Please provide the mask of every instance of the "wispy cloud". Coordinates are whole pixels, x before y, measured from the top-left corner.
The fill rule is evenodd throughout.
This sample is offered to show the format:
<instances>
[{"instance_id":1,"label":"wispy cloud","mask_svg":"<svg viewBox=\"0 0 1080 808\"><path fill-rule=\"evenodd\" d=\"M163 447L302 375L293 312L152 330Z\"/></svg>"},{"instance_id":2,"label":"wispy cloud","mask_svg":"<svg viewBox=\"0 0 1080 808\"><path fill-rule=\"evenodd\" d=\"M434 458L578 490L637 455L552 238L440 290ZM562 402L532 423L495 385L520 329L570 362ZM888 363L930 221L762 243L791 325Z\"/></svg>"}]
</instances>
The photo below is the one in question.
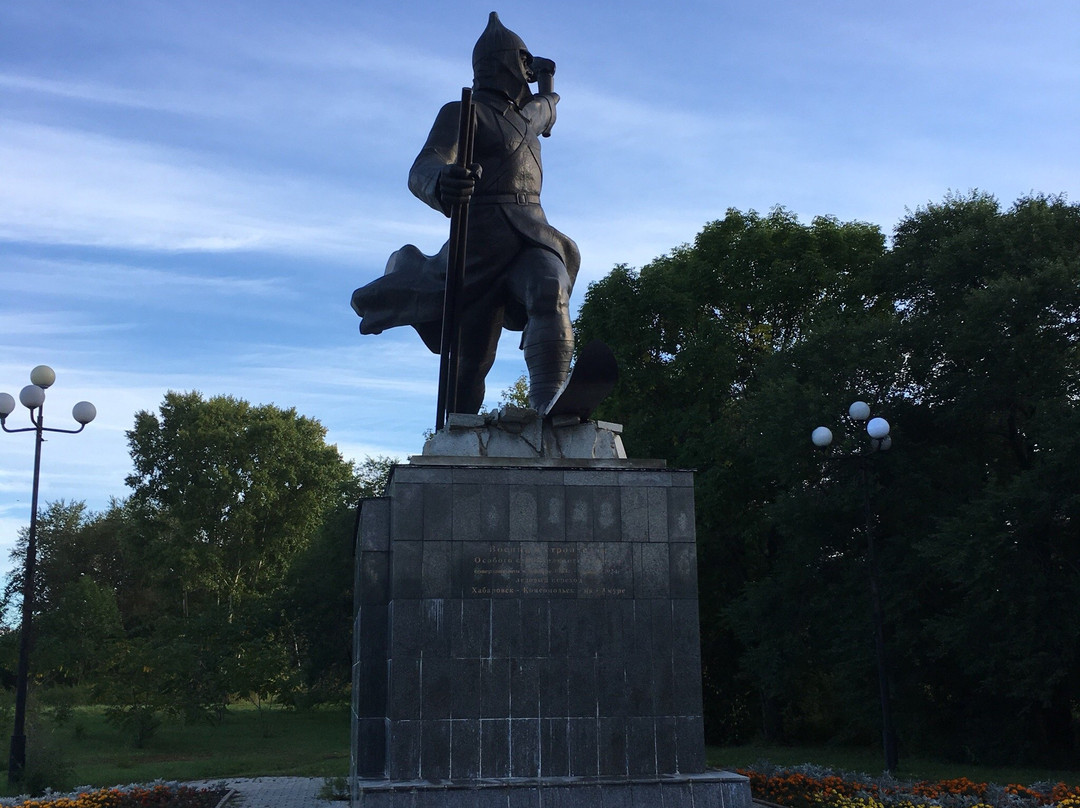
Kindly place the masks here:
<instances>
[{"instance_id":1,"label":"wispy cloud","mask_svg":"<svg viewBox=\"0 0 1080 808\"><path fill-rule=\"evenodd\" d=\"M334 185L289 173L262 173L238 170L227 163L210 163L204 155L73 130L15 122L0 129L0 166L6 179L0 187L0 239L48 244L69 244L144 249L206 251L277 250L299 254L355 256L365 254L379 234L397 234L403 227L393 199L376 204L374 192Z\"/></svg>"}]
</instances>

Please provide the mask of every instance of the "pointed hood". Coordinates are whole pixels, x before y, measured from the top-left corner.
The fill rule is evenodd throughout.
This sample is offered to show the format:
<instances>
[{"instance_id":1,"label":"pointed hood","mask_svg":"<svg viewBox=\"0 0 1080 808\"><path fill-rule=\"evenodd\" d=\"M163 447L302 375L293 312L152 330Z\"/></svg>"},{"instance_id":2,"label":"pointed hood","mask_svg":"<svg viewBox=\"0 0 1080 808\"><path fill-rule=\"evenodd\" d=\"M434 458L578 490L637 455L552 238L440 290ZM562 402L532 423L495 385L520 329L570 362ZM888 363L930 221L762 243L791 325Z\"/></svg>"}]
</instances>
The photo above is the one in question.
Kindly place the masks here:
<instances>
[{"instance_id":1,"label":"pointed hood","mask_svg":"<svg viewBox=\"0 0 1080 808\"><path fill-rule=\"evenodd\" d=\"M501 22L497 12L491 11L487 26L475 44L472 55L472 62L474 71L488 60L495 59L504 64L506 61L504 52L510 51L514 61L518 61L518 54L523 50L528 50L520 36L506 28Z\"/></svg>"}]
</instances>

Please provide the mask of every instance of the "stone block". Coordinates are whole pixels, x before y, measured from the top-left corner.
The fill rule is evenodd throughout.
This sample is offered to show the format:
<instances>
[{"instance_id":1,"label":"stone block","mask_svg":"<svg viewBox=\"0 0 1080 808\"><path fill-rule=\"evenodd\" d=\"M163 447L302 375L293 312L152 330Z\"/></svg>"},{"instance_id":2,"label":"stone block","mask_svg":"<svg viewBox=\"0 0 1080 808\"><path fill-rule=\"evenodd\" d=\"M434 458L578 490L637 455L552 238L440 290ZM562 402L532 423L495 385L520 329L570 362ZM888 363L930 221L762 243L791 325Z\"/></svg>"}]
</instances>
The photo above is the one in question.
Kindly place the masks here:
<instances>
[{"instance_id":1,"label":"stone block","mask_svg":"<svg viewBox=\"0 0 1080 808\"><path fill-rule=\"evenodd\" d=\"M368 607L377 606L385 606L389 603L390 591L390 575L389 562L390 556L389 552L373 551L363 551L357 560L357 581L356 604L358 608L362 604Z\"/></svg>"},{"instance_id":2,"label":"stone block","mask_svg":"<svg viewBox=\"0 0 1080 808\"><path fill-rule=\"evenodd\" d=\"M387 773L391 780L414 780L420 778L421 721L390 721Z\"/></svg>"},{"instance_id":3,"label":"stone block","mask_svg":"<svg viewBox=\"0 0 1080 808\"><path fill-rule=\"evenodd\" d=\"M426 440L423 449L423 454L427 456L468 457L479 457L486 453L482 441L482 433L476 430L466 429L457 429L451 430L445 429L438 431Z\"/></svg>"},{"instance_id":4,"label":"stone block","mask_svg":"<svg viewBox=\"0 0 1080 808\"><path fill-rule=\"evenodd\" d=\"M475 779L480 776L480 719L451 720L450 777L455 780L466 780Z\"/></svg>"},{"instance_id":5,"label":"stone block","mask_svg":"<svg viewBox=\"0 0 1080 808\"><path fill-rule=\"evenodd\" d=\"M692 487L678 487L674 486L668 489L668 534L671 542L688 543L693 542L696 534L695 521L694 491Z\"/></svg>"},{"instance_id":6,"label":"stone block","mask_svg":"<svg viewBox=\"0 0 1080 808\"><path fill-rule=\"evenodd\" d=\"M669 539L668 526L668 490L660 488L649 488L647 492L648 508L648 529L649 541L667 543Z\"/></svg>"},{"instance_id":7,"label":"stone block","mask_svg":"<svg viewBox=\"0 0 1080 808\"><path fill-rule=\"evenodd\" d=\"M565 657L549 657L537 659L539 674L539 715L544 718L555 719L565 719L569 712L569 695L570 683L567 673L567 661Z\"/></svg>"},{"instance_id":8,"label":"stone block","mask_svg":"<svg viewBox=\"0 0 1080 808\"><path fill-rule=\"evenodd\" d=\"M564 777L569 776L570 768L567 726L567 718L542 718L540 723L541 733L541 776L546 777Z\"/></svg>"},{"instance_id":9,"label":"stone block","mask_svg":"<svg viewBox=\"0 0 1080 808\"><path fill-rule=\"evenodd\" d=\"M506 718L497 719L481 719L480 760L480 776L484 778L504 778L510 776L510 720Z\"/></svg>"},{"instance_id":10,"label":"stone block","mask_svg":"<svg viewBox=\"0 0 1080 808\"><path fill-rule=\"evenodd\" d=\"M444 599L452 597L455 593L452 588L451 581L451 542L447 541L423 542L422 555L421 597L427 599Z\"/></svg>"},{"instance_id":11,"label":"stone block","mask_svg":"<svg viewBox=\"0 0 1080 808\"><path fill-rule=\"evenodd\" d=\"M586 542L593 540L593 489L586 487L575 487L565 488L566 514L566 537L568 541Z\"/></svg>"},{"instance_id":12,"label":"stone block","mask_svg":"<svg viewBox=\"0 0 1080 808\"><path fill-rule=\"evenodd\" d=\"M421 719L421 756L420 777L429 781L439 781L448 779L450 775L451 745L451 723L449 719Z\"/></svg>"},{"instance_id":13,"label":"stone block","mask_svg":"<svg viewBox=\"0 0 1080 808\"><path fill-rule=\"evenodd\" d=\"M481 715L481 694L480 689L477 685L480 681L482 664L480 659L452 659L447 661L451 664L452 677L450 697L450 711L452 719L479 719Z\"/></svg>"},{"instance_id":14,"label":"stone block","mask_svg":"<svg viewBox=\"0 0 1080 808\"><path fill-rule=\"evenodd\" d=\"M678 770L677 762L676 731L676 719L668 715L658 715L654 721L656 760L658 774L664 775L673 774Z\"/></svg>"},{"instance_id":15,"label":"stone block","mask_svg":"<svg viewBox=\"0 0 1080 808\"><path fill-rule=\"evenodd\" d=\"M508 790L506 804L505 808L541 808L539 788L526 786ZM504 808L501 804L498 808Z\"/></svg>"},{"instance_id":16,"label":"stone block","mask_svg":"<svg viewBox=\"0 0 1080 808\"><path fill-rule=\"evenodd\" d=\"M444 658L449 656L450 642L450 621L447 616L447 603L445 599L425 598L419 601L419 641L425 657ZM449 612L453 614L452 604Z\"/></svg>"},{"instance_id":17,"label":"stone block","mask_svg":"<svg viewBox=\"0 0 1080 808\"><path fill-rule=\"evenodd\" d=\"M630 714L629 701L629 692L626 674L627 660L621 657L616 658L600 658L597 662L597 699L598 715L613 718L624 718Z\"/></svg>"},{"instance_id":18,"label":"stone block","mask_svg":"<svg viewBox=\"0 0 1080 808\"><path fill-rule=\"evenodd\" d=\"M517 598L503 598L494 601L492 605L491 653L494 657L507 659L515 657L521 653L522 641L521 600Z\"/></svg>"},{"instance_id":19,"label":"stone block","mask_svg":"<svg viewBox=\"0 0 1080 808\"><path fill-rule=\"evenodd\" d=\"M599 753L596 717L572 718L568 719L570 773L573 777L595 777L598 773L598 759Z\"/></svg>"},{"instance_id":20,"label":"stone block","mask_svg":"<svg viewBox=\"0 0 1080 808\"><path fill-rule=\"evenodd\" d=\"M480 520L476 517L480 510L480 502L482 491L482 486L478 484L455 484L453 487L454 497L452 506L453 540L457 542L476 542L481 540ZM451 536L445 537L448 541Z\"/></svg>"},{"instance_id":21,"label":"stone block","mask_svg":"<svg viewBox=\"0 0 1080 808\"><path fill-rule=\"evenodd\" d=\"M389 645L391 658L408 657L419 657L421 652L420 637L420 599L394 599L390 607L390 619L391 625Z\"/></svg>"},{"instance_id":22,"label":"stone block","mask_svg":"<svg viewBox=\"0 0 1080 808\"><path fill-rule=\"evenodd\" d=\"M506 541L509 534L509 491L506 485L497 484L484 486L481 490L480 505L477 515L480 523L480 540L494 542Z\"/></svg>"},{"instance_id":23,"label":"stone block","mask_svg":"<svg viewBox=\"0 0 1080 808\"><path fill-rule=\"evenodd\" d=\"M566 507L565 490L562 485L543 485L537 487L538 524L537 536L541 541L554 542L564 541L566 537Z\"/></svg>"},{"instance_id":24,"label":"stone block","mask_svg":"<svg viewBox=\"0 0 1080 808\"><path fill-rule=\"evenodd\" d=\"M701 715L703 710L702 683L700 672L700 661L697 656L688 658L675 656L673 663L674 672L672 713L676 715Z\"/></svg>"},{"instance_id":25,"label":"stone block","mask_svg":"<svg viewBox=\"0 0 1080 808\"><path fill-rule=\"evenodd\" d=\"M634 560L635 597L647 599L668 597L669 593L670 572L669 547L667 543L639 543L633 544Z\"/></svg>"},{"instance_id":26,"label":"stone block","mask_svg":"<svg viewBox=\"0 0 1080 808\"><path fill-rule=\"evenodd\" d=\"M399 656L394 658L388 663L389 671L388 703L386 715L393 720L419 720L421 716L421 682L420 659Z\"/></svg>"},{"instance_id":27,"label":"stone block","mask_svg":"<svg viewBox=\"0 0 1080 808\"><path fill-rule=\"evenodd\" d=\"M688 781L679 783L664 783L660 784L662 804L664 808L695 808L695 802L692 787Z\"/></svg>"},{"instance_id":28,"label":"stone block","mask_svg":"<svg viewBox=\"0 0 1080 808\"><path fill-rule=\"evenodd\" d=\"M454 486L450 484L433 484L425 487L423 498L423 540L428 541L449 541L453 532L453 492Z\"/></svg>"},{"instance_id":29,"label":"stone block","mask_svg":"<svg viewBox=\"0 0 1080 808\"><path fill-rule=\"evenodd\" d=\"M541 741L540 734L540 719L534 716L530 718L512 718L510 722L510 776L515 777L535 778L539 776L540 772Z\"/></svg>"},{"instance_id":30,"label":"stone block","mask_svg":"<svg viewBox=\"0 0 1080 808\"><path fill-rule=\"evenodd\" d=\"M660 657L654 659L652 667L652 701L651 714L655 716L671 716L674 711L674 693L675 689L673 664L670 657Z\"/></svg>"},{"instance_id":31,"label":"stone block","mask_svg":"<svg viewBox=\"0 0 1080 808\"><path fill-rule=\"evenodd\" d=\"M655 733L653 717L630 717L626 723L627 737L627 761L628 773L630 777L653 777L657 775Z\"/></svg>"},{"instance_id":32,"label":"stone block","mask_svg":"<svg viewBox=\"0 0 1080 808\"><path fill-rule=\"evenodd\" d=\"M550 647L549 642L550 621L548 600L540 596L522 599L521 604L521 652L523 656L533 658L544 657L548 656Z\"/></svg>"},{"instance_id":33,"label":"stone block","mask_svg":"<svg viewBox=\"0 0 1080 808\"><path fill-rule=\"evenodd\" d=\"M627 711L630 716L651 716L653 707L653 668L652 659L646 655L636 655L625 660L624 671L626 690Z\"/></svg>"},{"instance_id":34,"label":"stone block","mask_svg":"<svg viewBox=\"0 0 1080 808\"><path fill-rule=\"evenodd\" d=\"M360 520L360 535L359 550L364 551L377 551L384 552L388 550L391 524L390 518L391 500L387 498L374 498L365 500L361 503Z\"/></svg>"},{"instance_id":35,"label":"stone block","mask_svg":"<svg viewBox=\"0 0 1080 808\"><path fill-rule=\"evenodd\" d=\"M594 489L594 516L593 535L595 540L599 542L616 542L622 539L621 509L622 499L620 490L614 486L601 486Z\"/></svg>"},{"instance_id":36,"label":"stone block","mask_svg":"<svg viewBox=\"0 0 1080 808\"><path fill-rule=\"evenodd\" d=\"M669 547L669 594L671 598L692 599L696 602L698 592L697 583L696 547L691 543L681 544L671 543Z\"/></svg>"},{"instance_id":37,"label":"stone block","mask_svg":"<svg viewBox=\"0 0 1080 808\"><path fill-rule=\"evenodd\" d=\"M463 598L457 601L459 608L457 615L447 615L450 622L450 654L456 658L479 658L490 653L490 605L486 599Z\"/></svg>"},{"instance_id":38,"label":"stone block","mask_svg":"<svg viewBox=\"0 0 1080 808\"><path fill-rule=\"evenodd\" d=\"M508 789L478 789L476 792L476 808L507 808L510 804L510 796Z\"/></svg>"},{"instance_id":39,"label":"stone block","mask_svg":"<svg viewBox=\"0 0 1080 808\"><path fill-rule=\"evenodd\" d=\"M704 733L702 716L699 714L690 716L679 716L675 717L676 745L676 751L679 773L696 773L705 771Z\"/></svg>"},{"instance_id":40,"label":"stone block","mask_svg":"<svg viewBox=\"0 0 1080 808\"><path fill-rule=\"evenodd\" d=\"M539 660L533 657L519 657L510 659L510 707L509 714L511 718L537 718L540 714L540 665Z\"/></svg>"},{"instance_id":41,"label":"stone block","mask_svg":"<svg viewBox=\"0 0 1080 808\"><path fill-rule=\"evenodd\" d=\"M391 599L417 599L423 597L423 542L417 541L396 541L390 554L391 580Z\"/></svg>"},{"instance_id":42,"label":"stone block","mask_svg":"<svg viewBox=\"0 0 1080 808\"><path fill-rule=\"evenodd\" d=\"M598 745L599 753L598 765L599 769L598 774L602 777L618 777L627 775L626 728L625 722L619 718L607 717L602 717L597 720Z\"/></svg>"},{"instance_id":43,"label":"stone block","mask_svg":"<svg viewBox=\"0 0 1080 808\"><path fill-rule=\"evenodd\" d=\"M610 542L604 544L605 579L608 587L615 591L607 594L611 598L622 599L633 598L635 592L633 544L629 543L614 543Z\"/></svg>"},{"instance_id":44,"label":"stone block","mask_svg":"<svg viewBox=\"0 0 1080 808\"><path fill-rule=\"evenodd\" d=\"M593 656L570 657L567 661L567 675L570 685L568 689L568 706L567 715L573 717L595 717L597 713L598 692L597 687L597 661Z\"/></svg>"},{"instance_id":45,"label":"stone block","mask_svg":"<svg viewBox=\"0 0 1080 808\"><path fill-rule=\"evenodd\" d=\"M394 484L391 489L391 524L392 534L396 541L411 540L420 540L423 535L423 486L411 484Z\"/></svg>"},{"instance_id":46,"label":"stone block","mask_svg":"<svg viewBox=\"0 0 1080 808\"><path fill-rule=\"evenodd\" d=\"M671 600L672 638L672 647L673 655L685 658L700 658L700 635L698 609L698 602L696 598L687 599L675 599Z\"/></svg>"},{"instance_id":47,"label":"stone block","mask_svg":"<svg viewBox=\"0 0 1080 808\"><path fill-rule=\"evenodd\" d=\"M630 542L647 541L649 528L648 511L648 489L636 486L625 486L620 489L620 517L621 531L620 540Z\"/></svg>"},{"instance_id":48,"label":"stone block","mask_svg":"<svg viewBox=\"0 0 1080 808\"><path fill-rule=\"evenodd\" d=\"M507 536L510 541L535 541L538 537L538 507L536 485L514 485L509 487L508 497L509 523Z\"/></svg>"},{"instance_id":49,"label":"stone block","mask_svg":"<svg viewBox=\"0 0 1080 808\"><path fill-rule=\"evenodd\" d=\"M509 715L510 695L510 659L493 657L481 660L480 692L481 696L481 718L504 718Z\"/></svg>"}]
</instances>

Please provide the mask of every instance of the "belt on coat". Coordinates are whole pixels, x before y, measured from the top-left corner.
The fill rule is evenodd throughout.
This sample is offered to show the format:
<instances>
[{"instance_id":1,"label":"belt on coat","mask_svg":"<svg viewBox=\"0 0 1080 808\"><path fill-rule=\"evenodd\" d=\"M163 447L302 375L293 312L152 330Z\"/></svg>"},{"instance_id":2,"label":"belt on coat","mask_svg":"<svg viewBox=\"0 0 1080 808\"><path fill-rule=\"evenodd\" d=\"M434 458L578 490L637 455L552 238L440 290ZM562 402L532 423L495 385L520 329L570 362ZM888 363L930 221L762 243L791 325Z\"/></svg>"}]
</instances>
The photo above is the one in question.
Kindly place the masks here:
<instances>
[{"instance_id":1,"label":"belt on coat","mask_svg":"<svg viewBox=\"0 0 1080 808\"><path fill-rule=\"evenodd\" d=\"M540 198L538 194L522 193L486 194L473 195L471 198L471 204L504 204L535 205L540 203Z\"/></svg>"}]
</instances>

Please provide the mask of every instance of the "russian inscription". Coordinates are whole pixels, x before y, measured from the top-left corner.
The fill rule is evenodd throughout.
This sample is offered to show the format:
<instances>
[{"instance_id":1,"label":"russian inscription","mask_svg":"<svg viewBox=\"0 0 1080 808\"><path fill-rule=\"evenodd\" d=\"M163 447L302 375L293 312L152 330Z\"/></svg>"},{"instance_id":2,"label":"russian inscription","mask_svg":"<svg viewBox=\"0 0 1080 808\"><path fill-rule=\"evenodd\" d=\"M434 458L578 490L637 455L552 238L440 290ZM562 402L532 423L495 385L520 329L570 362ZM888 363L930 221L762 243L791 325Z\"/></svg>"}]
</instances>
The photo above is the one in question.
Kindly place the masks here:
<instances>
[{"instance_id":1,"label":"russian inscription","mask_svg":"<svg viewBox=\"0 0 1080 808\"><path fill-rule=\"evenodd\" d=\"M471 578L466 591L473 597L532 597L595 598L626 597L630 595L625 583L627 568L622 558L605 559L602 548L577 543L534 542L493 542L485 545L482 551L471 558Z\"/></svg>"}]
</instances>

